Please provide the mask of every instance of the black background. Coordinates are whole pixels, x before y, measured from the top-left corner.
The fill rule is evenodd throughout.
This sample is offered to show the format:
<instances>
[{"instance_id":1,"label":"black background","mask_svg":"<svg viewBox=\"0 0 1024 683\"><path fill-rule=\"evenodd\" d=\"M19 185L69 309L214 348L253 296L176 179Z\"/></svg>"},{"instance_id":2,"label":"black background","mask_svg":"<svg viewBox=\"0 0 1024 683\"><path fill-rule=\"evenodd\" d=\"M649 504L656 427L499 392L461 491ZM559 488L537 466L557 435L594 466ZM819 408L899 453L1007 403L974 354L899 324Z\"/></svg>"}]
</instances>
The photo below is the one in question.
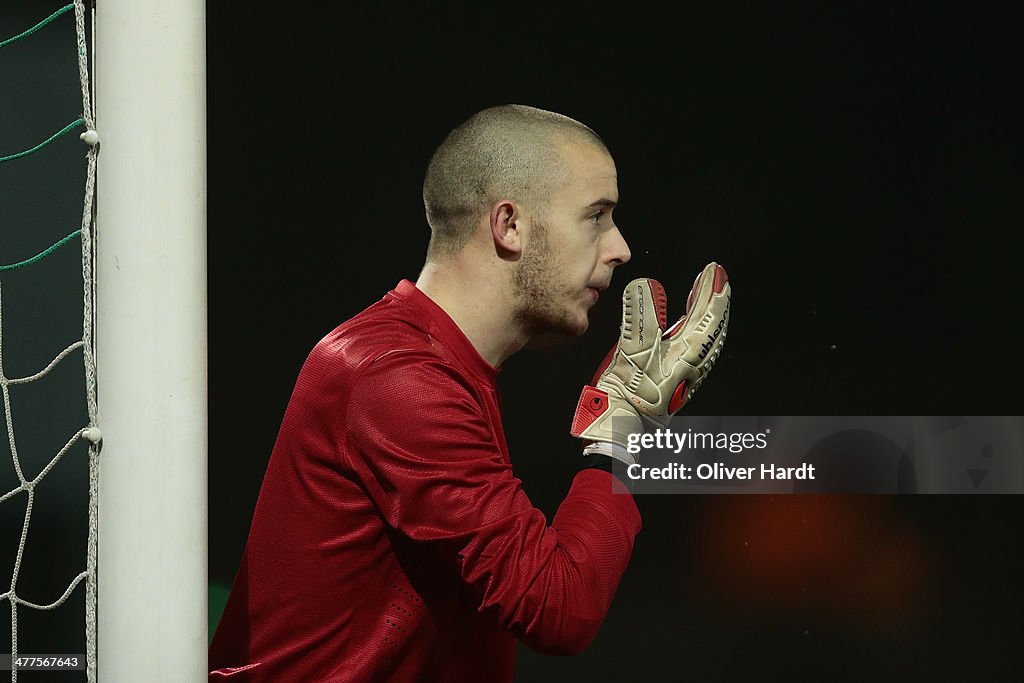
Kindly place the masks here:
<instances>
[{"instance_id":1,"label":"black background","mask_svg":"<svg viewBox=\"0 0 1024 683\"><path fill-rule=\"evenodd\" d=\"M210 447L211 581L228 583L238 563L262 474L298 369L312 345L336 325L420 270L428 235L419 191L426 162L447 131L484 106L513 102L554 110L584 121L602 135L617 161L621 202L615 214L635 257L615 275L618 286L641 274L662 280L675 316L696 271L710 259L727 265L734 289L734 318L724 359L688 410L727 415L1019 414L1020 328L1016 313L1020 177L1015 134L1021 111L1012 80L1019 64L1010 15L966 8L725 5L622 4L539 7L512 4L490 11L465 7L338 9L303 4L269 15L210 5L209 20ZM552 658L520 649L518 681L1008 678L1021 629L1019 497L657 497L639 499L645 525L611 611L595 643L579 658ZM569 485L579 445L566 433L579 390L615 338L619 313L615 297L606 297L592 314L591 332L557 353L521 353L506 361L501 377L505 426L516 472L532 499L550 518Z\"/></svg>"},{"instance_id":2,"label":"black background","mask_svg":"<svg viewBox=\"0 0 1024 683\"><path fill-rule=\"evenodd\" d=\"M710 259L726 265L734 290L734 316L724 357L686 412L711 415L1020 415L1019 231L1019 11L928 3L873 6L730 4L508 5L493 9L292 3L259 11L233 3L209 3L208 21L210 537L210 584L229 585L237 568L264 470L297 372L311 347L332 328L420 271L428 236L419 189L429 156L450 129L486 106L516 101L579 118L602 135L617 161L621 201L615 215L634 255L616 274L613 289L638 276L657 277L669 292L670 316L677 316L696 271ZM1022 634L1021 502L1018 496L641 496L644 525L616 598L595 643L578 658L547 657L520 647L516 680L1014 680ZM615 296L605 296L592 313L589 334L551 353L525 351L507 360L501 375L504 421L515 469L532 501L550 517L569 487L579 445L567 432L579 390L615 339L619 313ZM26 161L28 180L2 167L0 263L19 259L76 228L84 154L73 140L53 153L70 159L68 180ZM77 116L73 52L50 71L28 71L59 40L39 34L39 46L0 51L5 114L0 154L29 147ZM59 340L74 334L75 257L74 248L39 271L46 295L33 300L26 274L4 276L4 359L14 376L37 370L64 345L35 343L64 314ZM70 557L85 557L80 503L52 495L34 522L49 541L21 568L29 585L47 573L46 595L79 570L71 561L64 577L41 549L62 542ZM8 5L11 35L53 8L28 2ZM50 450L68 430L37 426L24 416L22 429ZM3 511L8 547L20 531L20 511ZM39 643L56 629L26 616L24 626ZM982 445L963 454L964 467L985 467ZM8 229L15 224L47 226L41 236ZM35 400L42 415L53 400L42 385ZM78 630L81 588L66 618ZM71 187L64 209L51 190Z\"/></svg>"}]
</instances>

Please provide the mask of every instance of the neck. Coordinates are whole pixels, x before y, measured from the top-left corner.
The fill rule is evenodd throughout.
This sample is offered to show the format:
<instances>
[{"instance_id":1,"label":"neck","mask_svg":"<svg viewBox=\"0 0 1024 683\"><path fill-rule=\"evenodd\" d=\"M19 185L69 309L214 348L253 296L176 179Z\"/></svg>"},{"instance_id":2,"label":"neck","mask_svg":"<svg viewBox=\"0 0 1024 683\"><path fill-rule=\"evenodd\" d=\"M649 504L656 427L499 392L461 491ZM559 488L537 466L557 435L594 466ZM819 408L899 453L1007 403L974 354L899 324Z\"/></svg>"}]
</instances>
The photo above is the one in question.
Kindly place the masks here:
<instances>
[{"instance_id":1,"label":"neck","mask_svg":"<svg viewBox=\"0 0 1024 683\"><path fill-rule=\"evenodd\" d=\"M458 255L442 263L427 261L416 282L416 286L446 312L470 341L482 358L494 367L500 367L505 360L524 346L530 338L515 319L511 284L504 279L504 273L479 267L473 264L486 263L485 254L476 259L468 247Z\"/></svg>"}]
</instances>

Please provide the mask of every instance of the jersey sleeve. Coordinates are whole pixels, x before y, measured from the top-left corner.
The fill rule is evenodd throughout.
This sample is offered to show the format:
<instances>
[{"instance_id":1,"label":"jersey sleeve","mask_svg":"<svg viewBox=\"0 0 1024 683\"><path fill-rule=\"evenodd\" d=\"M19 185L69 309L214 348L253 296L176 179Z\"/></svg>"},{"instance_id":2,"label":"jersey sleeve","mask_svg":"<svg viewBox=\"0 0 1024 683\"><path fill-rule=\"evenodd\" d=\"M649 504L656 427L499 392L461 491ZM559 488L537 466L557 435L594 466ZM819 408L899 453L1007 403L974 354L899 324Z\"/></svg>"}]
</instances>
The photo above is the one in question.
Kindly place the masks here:
<instances>
[{"instance_id":1,"label":"jersey sleeve","mask_svg":"<svg viewBox=\"0 0 1024 683\"><path fill-rule=\"evenodd\" d=\"M373 362L359 377L348 399L344 457L389 525L414 541L433 544L480 599L479 609L494 611L501 625L533 649L552 654L580 653L593 639L609 607L642 523L634 499L611 473L587 468L576 475L550 526L543 513L532 505L503 453L472 385L456 369L436 357L413 358L395 352Z\"/></svg>"}]
</instances>

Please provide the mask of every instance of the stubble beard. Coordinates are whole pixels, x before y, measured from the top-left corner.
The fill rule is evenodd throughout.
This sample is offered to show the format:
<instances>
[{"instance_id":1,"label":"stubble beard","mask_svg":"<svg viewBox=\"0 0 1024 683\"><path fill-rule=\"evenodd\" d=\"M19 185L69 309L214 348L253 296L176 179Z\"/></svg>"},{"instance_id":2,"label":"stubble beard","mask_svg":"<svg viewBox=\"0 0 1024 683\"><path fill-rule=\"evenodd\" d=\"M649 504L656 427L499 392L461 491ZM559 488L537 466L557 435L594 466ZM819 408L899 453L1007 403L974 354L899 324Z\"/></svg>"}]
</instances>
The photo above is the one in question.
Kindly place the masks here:
<instances>
[{"instance_id":1,"label":"stubble beard","mask_svg":"<svg viewBox=\"0 0 1024 683\"><path fill-rule=\"evenodd\" d=\"M577 336L587 329L586 315L582 323L575 313L566 306L565 301L570 301L573 293L559 280L559 270L549 246L546 226L534 222L534 235L531 241L531 248L524 253L512 276L515 293L515 318L531 336L552 334Z\"/></svg>"}]
</instances>

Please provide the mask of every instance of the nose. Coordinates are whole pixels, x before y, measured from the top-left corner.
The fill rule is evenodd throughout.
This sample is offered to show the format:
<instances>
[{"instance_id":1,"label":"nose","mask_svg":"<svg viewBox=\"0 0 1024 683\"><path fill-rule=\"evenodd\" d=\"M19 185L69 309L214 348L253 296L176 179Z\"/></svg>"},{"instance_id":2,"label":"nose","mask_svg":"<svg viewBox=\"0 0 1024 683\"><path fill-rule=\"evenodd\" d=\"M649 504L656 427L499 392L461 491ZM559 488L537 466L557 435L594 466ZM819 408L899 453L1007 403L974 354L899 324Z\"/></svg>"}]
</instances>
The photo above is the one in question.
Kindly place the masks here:
<instances>
[{"instance_id":1,"label":"nose","mask_svg":"<svg viewBox=\"0 0 1024 683\"><path fill-rule=\"evenodd\" d=\"M605 261L613 266L623 265L629 261L631 256L630 249L617 226L606 233L607 241L605 252Z\"/></svg>"}]
</instances>

